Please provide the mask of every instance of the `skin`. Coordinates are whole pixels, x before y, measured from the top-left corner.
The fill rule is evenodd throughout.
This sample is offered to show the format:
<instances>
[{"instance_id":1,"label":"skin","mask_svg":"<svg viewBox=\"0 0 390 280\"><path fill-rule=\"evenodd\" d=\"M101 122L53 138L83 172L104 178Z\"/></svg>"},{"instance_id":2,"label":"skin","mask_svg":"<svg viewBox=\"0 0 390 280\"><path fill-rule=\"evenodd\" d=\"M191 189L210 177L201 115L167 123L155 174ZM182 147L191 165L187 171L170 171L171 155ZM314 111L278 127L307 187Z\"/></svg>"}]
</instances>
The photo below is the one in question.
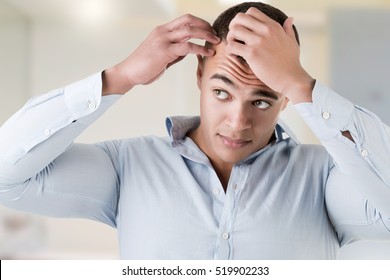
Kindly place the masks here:
<instances>
[{"instance_id":1,"label":"skin","mask_svg":"<svg viewBox=\"0 0 390 280\"><path fill-rule=\"evenodd\" d=\"M143 84L149 84L159 78L164 72L167 69L184 58L188 54L202 55L206 57L215 55L215 51L204 46L189 42L188 39L197 39L204 40L212 44L217 44L222 40L215 35L213 30L209 23L197 17L187 14L163 25L156 27L149 35L126 59L110 68L105 70L102 77L103 82L102 95L117 94L125 94L135 86Z\"/></svg>"},{"instance_id":2,"label":"skin","mask_svg":"<svg viewBox=\"0 0 390 280\"><path fill-rule=\"evenodd\" d=\"M117 94L125 94L137 85L148 84L159 78L164 71L190 54L197 55L199 63L197 74L198 86L201 92L201 125L189 135L209 158L222 184L226 190L233 165L242 160L252 153L266 146L272 139L273 132L280 113L285 107L288 100L292 103L311 102L314 80L300 64L299 49L292 26L294 19L288 18L282 26L255 8L251 8L245 13L239 13L230 23L228 36L221 44L221 39L217 37L209 23L191 15L185 15L163 25L156 27L149 35L126 59L103 72L102 77L102 95ZM208 46L191 43L189 39L198 39L209 42ZM353 141L351 134L347 131L342 134Z\"/></svg>"},{"instance_id":3,"label":"skin","mask_svg":"<svg viewBox=\"0 0 390 280\"><path fill-rule=\"evenodd\" d=\"M205 60L199 57L199 64L197 74L197 81L201 94L201 125L189 135L199 147L209 158L222 184L226 189L233 165L265 146L269 143L274 133L274 129L280 113L287 106L288 98L272 90L256 77L253 72L246 63L234 56L228 54L226 50L226 43L222 43L214 47L216 55Z\"/></svg>"}]
</instances>

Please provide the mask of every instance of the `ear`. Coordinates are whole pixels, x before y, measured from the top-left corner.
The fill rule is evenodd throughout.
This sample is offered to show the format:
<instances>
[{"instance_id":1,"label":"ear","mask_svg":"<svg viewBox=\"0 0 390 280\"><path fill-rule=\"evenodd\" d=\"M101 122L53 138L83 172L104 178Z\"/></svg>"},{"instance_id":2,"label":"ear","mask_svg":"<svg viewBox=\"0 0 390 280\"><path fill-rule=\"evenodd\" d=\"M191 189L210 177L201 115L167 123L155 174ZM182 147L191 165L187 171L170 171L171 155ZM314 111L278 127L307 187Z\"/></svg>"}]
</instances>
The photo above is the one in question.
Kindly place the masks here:
<instances>
[{"instance_id":1,"label":"ear","mask_svg":"<svg viewBox=\"0 0 390 280\"><path fill-rule=\"evenodd\" d=\"M202 56L201 55L197 55L198 62L197 73L197 84L199 89L201 89L203 73L204 73L204 60Z\"/></svg>"}]
</instances>

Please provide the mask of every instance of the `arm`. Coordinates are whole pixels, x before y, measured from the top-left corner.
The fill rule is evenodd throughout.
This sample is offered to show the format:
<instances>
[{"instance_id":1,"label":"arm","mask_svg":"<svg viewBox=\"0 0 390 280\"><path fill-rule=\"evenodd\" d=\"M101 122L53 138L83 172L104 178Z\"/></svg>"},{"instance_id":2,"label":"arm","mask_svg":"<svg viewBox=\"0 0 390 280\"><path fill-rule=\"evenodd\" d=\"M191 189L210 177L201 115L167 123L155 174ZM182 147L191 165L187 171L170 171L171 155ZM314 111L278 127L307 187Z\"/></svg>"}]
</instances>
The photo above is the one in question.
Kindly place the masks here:
<instances>
[{"instance_id":1,"label":"arm","mask_svg":"<svg viewBox=\"0 0 390 280\"><path fill-rule=\"evenodd\" d=\"M93 145L73 145L73 140L91 123L104 113L107 108L117 100L117 95L101 99L101 78L99 73L84 80L54 91L34 99L29 102L0 128L0 200L2 204L20 210L57 217L83 217L101 221L114 227L116 206L115 202L117 181L115 172L107 153ZM101 180L96 174L105 174L104 184Z\"/></svg>"},{"instance_id":2,"label":"arm","mask_svg":"<svg viewBox=\"0 0 390 280\"><path fill-rule=\"evenodd\" d=\"M193 43L189 42L189 39L199 39L207 41L213 44L219 43L220 39L215 35L209 23L197 17L187 14L163 25L156 27L146 39L141 43L139 47L122 62L104 71L103 80L103 95L115 93L125 93L135 86L142 84L150 84L161 76L166 69L183 59L186 55L191 54L206 56L211 56L216 53L213 49Z\"/></svg>"},{"instance_id":3,"label":"arm","mask_svg":"<svg viewBox=\"0 0 390 280\"><path fill-rule=\"evenodd\" d=\"M81 81L38 97L30 101L0 128L0 202L10 207L41 214L65 217L85 217L103 221L111 225L115 225L115 212L118 193L118 184L115 166L115 148L108 149L106 145L114 145L112 141L100 146L73 144L74 139L87 127L92 123L123 94L138 84L147 84L158 78L166 68L179 61L188 54L213 55L206 47L188 42L191 38L207 40L213 43L219 42L208 23L191 15L186 15L156 28L136 50L122 62L107 70Z\"/></svg>"},{"instance_id":4,"label":"arm","mask_svg":"<svg viewBox=\"0 0 390 280\"><path fill-rule=\"evenodd\" d=\"M302 103L295 106L325 147L336 163L330 173L326 187L326 203L329 215L337 231L342 245L355 240L390 240L390 142L390 130L375 114L355 105L317 82L313 92L313 103ZM342 131L348 131L353 140L349 140L343 135Z\"/></svg>"},{"instance_id":5,"label":"arm","mask_svg":"<svg viewBox=\"0 0 390 280\"><path fill-rule=\"evenodd\" d=\"M385 125L372 113L357 106L316 82L302 67L299 60L299 48L293 31L291 18L287 19L283 26L272 20L256 9L251 9L232 20L227 40L230 53L244 57L257 77L272 89L285 95L295 106L325 147L334 160L335 166L330 172L329 178L326 186L326 203L328 211L337 230L342 244L355 239L390 239L390 139L389 128Z\"/></svg>"}]
</instances>

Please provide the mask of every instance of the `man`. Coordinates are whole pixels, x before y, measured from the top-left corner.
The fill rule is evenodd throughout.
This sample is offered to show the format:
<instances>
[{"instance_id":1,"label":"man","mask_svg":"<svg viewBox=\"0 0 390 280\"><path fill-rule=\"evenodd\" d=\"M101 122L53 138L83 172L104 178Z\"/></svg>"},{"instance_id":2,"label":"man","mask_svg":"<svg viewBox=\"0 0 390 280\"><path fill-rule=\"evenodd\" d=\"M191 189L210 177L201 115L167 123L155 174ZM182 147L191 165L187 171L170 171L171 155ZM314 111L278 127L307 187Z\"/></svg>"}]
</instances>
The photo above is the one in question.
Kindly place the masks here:
<instances>
[{"instance_id":1,"label":"man","mask_svg":"<svg viewBox=\"0 0 390 280\"><path fill-rule=\"evenodd\" d=\"M0 133L0 179L2 203L16 209L60 217L82 217L97 220L117 228L122 259L336 259L339 247L357 240L390 240L390 214L390 156L389 129L373 114L354 105L313 79L300 65L298 39L291 19L274 7L257 2L238 5L221 14L212 27L201 19L187 15L155 28L142 44L121 63L79 82L39 97L29 102L2 127ZM131 139L108 141L94 145L73 144L73 140L123 94L137 85L150 83L161 76L163 72L189 54L198 55L197 81L200 91L200 118L171 117L167 119L169 138L143 137ZM277 121L280 113L289 101L294 105L325 146L299 145L285 126ZM188 39L201 39L207 42L205 46L190 43Z\"/></svg>"}]
</instances>

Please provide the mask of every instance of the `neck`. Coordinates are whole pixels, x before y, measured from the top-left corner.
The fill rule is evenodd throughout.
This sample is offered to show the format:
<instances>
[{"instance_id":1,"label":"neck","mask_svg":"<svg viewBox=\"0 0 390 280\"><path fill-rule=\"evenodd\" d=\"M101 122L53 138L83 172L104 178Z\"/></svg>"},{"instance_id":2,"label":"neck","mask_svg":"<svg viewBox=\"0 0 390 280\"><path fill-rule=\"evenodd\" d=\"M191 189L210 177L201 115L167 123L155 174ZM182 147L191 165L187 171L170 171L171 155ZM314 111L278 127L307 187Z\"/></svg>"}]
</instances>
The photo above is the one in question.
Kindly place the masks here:
<instances>
[{"instance_id":1,"label":"neck","mask_svg":"<svg viewBox=\"0 0 390 280\"><path fill-rule=\"evenodd\" d=\"M230 176L233 166L232 164L220 164L213 162L211 162L212 165L222 185L225 192L226 192L230 177Z\"/></svg>"},{"instance_id":2,"label":"neck","mask_svg":"<svg viewBox=\"0 0 390 280\"><path fill-rule=\"evenodd\" d=\"M225 191L226 192L233 164L224 162L223 161L219 161L212 158L210 156L204 148L205 145L202 145L202 141L200 139L200 134L199 136L200 131L199 126L198 128L194 130L187 133L187 136L191 138L208 158L209 158L210 162L214 169Z\"/></svg>"}]
</instances>

